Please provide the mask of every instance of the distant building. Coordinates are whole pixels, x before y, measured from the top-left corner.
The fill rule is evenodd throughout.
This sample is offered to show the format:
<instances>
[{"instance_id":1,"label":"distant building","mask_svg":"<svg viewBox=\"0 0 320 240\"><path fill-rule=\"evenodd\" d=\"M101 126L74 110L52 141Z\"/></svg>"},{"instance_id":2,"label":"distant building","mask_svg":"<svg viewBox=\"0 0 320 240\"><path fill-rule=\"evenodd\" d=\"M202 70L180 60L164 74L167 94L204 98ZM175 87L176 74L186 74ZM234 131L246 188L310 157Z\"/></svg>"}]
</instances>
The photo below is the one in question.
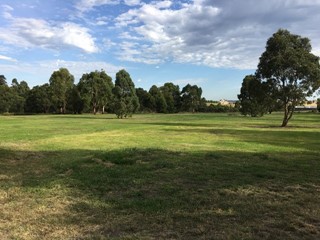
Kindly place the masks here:
<instances>
[{"instance_id":1,"label":"distant building","mask_svg":"<svg viewBox=\"0 0 320 240\"><path fill-rule=\"evenodd\" d=\"M302 105L297 106L296 105L295 110L300 111L308 111L317 110L317 101L313 100L315 101L308 101L306 102Z\"/></svg>"},{"instance_id":2,"label":"distant building","mask_svg":"<svg viewBox=\"0 0 320 240\"><path fill-rule=\"evenodd\" d=\"M228 100L222 99L219 101L219 105L220 104L223 106L229 106L234 107L236 102L236 100Z\"/></svg>"}]
</instances>

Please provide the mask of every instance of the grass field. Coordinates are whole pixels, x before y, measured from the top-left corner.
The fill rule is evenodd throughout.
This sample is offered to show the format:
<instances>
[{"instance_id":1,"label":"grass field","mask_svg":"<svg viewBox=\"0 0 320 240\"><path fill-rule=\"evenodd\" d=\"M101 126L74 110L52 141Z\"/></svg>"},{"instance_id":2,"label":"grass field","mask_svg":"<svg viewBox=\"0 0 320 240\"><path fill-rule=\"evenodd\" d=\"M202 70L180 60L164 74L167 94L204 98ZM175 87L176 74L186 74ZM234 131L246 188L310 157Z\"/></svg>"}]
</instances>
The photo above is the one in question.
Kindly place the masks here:
<instances>
[{"instance_id":1,"label":"grass field","mask_svg":"<svg viewBox=\"0 0 320 240\"><path fill-rule=\"evenodd\" d=\"M117 120L113 115L96 115L0 116L0 239L320 239L320 114L296 114L287 128L280 128L282 114L274 114L259 118L248 118L236 115L218 114L151 115L135 115L130 119Z\"/></svg>"}]
</instances>

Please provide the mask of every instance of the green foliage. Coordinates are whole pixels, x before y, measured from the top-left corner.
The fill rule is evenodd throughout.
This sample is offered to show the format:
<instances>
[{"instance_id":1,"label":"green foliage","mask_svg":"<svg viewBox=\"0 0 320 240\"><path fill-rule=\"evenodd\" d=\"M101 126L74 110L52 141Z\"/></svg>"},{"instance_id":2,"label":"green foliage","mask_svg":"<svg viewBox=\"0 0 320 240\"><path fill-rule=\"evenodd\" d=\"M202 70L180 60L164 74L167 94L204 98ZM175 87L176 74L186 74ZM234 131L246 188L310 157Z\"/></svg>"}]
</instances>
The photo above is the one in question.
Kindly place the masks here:
<instances>
[{"instance_id":1,"label":"green foliage","mask_svg":"<svg viewBox=\"0 0 320 240\"><path fill-rule=\"evenodd\" d=\"M4 75L0 75L0 86L3 85L7 85L6 78Z\"/></svg>"},{"instance_id":2,"label":"green foliage","mask_svg":"<svg viewBox=\"0 0 320 240\"><path fill-rule=\"evenodd\" d=\"M263 81L272 81L273 89L277 89L277 93L272 95L282 104L284 111L284 117L282 123L283 127L287 125L293 114L295 107L305 101L306 96L309 96L320 87L320 72L319 57L311 53L311 47L310 40L297 35L291 34L289 31L280 29L267 41L266 50L261 56L256 75Z\"/></svg>"},{"instance_id":3,"label":"green foliage","mask_svg":"<svg viewBox=\"0 0 320 240\"><path fill-rule=\"evenodd\" d=\"M139 100L139 111L142 112L153 112L154 110L154 100L150 93L142 88L137 88L136 91L137 96Z\"/></svg>"},{"instance_id":4,"label":"green foliage","mask_svg":"<svg viewBox=\"0 0 320 240\"><path fill-rule=\"evenodd\" d=\"M82 99L81 98L80 93L77 86L75 85L74 85L68 94L68 108L72 113L77 114L75 113L81 114L83 111L84 107L84 103Z\"/></svg>"},{"instance_id":5,"label":"green foliage","mask_svg":"<svg viewBox=\"0 0 320 240\"><path fill-rule=\"evenodd\" d=\"M185 111L195 112L198 111L200 104L201 106L201 101L202 89L196 85L192 85L188 84L182 89L181 94L183 95L181 96L182 102L182 109Z\"/></svg>"},{"instance_id":6,"label":"green foliage","mask_svg":"<svg viewBox=\"0 0 320 240\"><path fill-rule=\"evenodd\" d=\"M136 92L134 84L129 74L129 73L124 70L120 70L120 71L116 73L116 75L115 86L113 90L114 98L114 111L118 118L121 118L130 116L134 113L139 109L139 100L136 94Z\"/></svg>"},{"instance_id":7,"label":"green foliage","mask_svg":"<svg viewBox=\"0 0 320 240\"><path fill-rule=\"evenodd\" d=\"M167 111L167 104L166 99L165 99L163 94L157 86L154 85L150 88L149 93L151 96L151 102L153 111L160 113L166 113Z\"/></svg>"},{"instance_id":8,"label":"green foliage","mask_svg":"<svg viewBox=\"0 0 320 240\"><path fill-rule=\"evenodd\" d=\"M33 87L28 93L26 100L25 111L28 113L49 113L50 107L52 107L51 95L51 89L48 83L43 85Z\"/></svg>"},{"instance_id":9,"label":"green foliage","mask_svg":"<svg viewBox=\"0 0 320 240\"><path fill-rule=\"evenodd\" d=\"M99 108L104 112L105 107L110 104L112 97L112 89L113 87L112 78L109 76L103 71L96 71L89 73L83 75L80 80L78 84L78 88L80 92L82 100L85 106L91 106L93 112L95 115Z\"/></svg>"},{"instance_id":10,"label":"green foliage","mask_svg":"<svg viewBox=\"0 0 320 240\"><path fill-rule=\"evenodd\" d=\"M28 86L27 82L24 81L18 82L17 79L13 79L12 82L11 90L12 96L12 100L11 98L12 103L9 111L11 112L18 113L24 113L25 104L28 93L30 90L29 86Z\"/></svg>"},{"instance_id":11,"label":"green foliage","mask_svg":"<svg viewBox=\"0 0 320 240\"><path fill-rule=\"evenodd\" d=\"M74 76L69 73L68 69L64 68L60 68L58 71L54 71L51 76L49 80L52 96L52 101L57 110L61 113L66 113L66 109L69 91L72 89L74 81Z\"/></svg>"},{"instance_id":12,"label":"green foliage","mask_svg":"<svg viewBox=\"0 0 320 240\"><path fill-rule=\"evenodd\" d=\"M134 84L129 74L124 69L118 72L116 78L116 85L114 86L112 79L104 70L87 73L83 74L77 85L74 85L74 78L66 68L61 68L57 71L53 71L48 83L41 86L35 86L31 91L25 81L18 82L16 78L12 80L12 86L8 87L4 76L0 75L1 81L0 83L2 95L0 97L0 112L21 113L83 113L93 112L94 114L98 112L104 113L106 111L116 113L119 118L130 116L137 111L143 112L176 113L181 111L188 112L208 112L215 111L222 112L214 108L208 108L206 99L201 97L202 93L202 89L196 85L192 86L189 84L183 88L181 93L179 86L169 82L160 87L154 86L150 88L149 92L141 88L135 89ZM222 111L231 111L229 108Z\"/></svg>"},{"instance_id":13,"label":"green foliage","mask_svg":"<svg viewBox=\"0 0 320 240\"><path fill-rule=\"evenodd\" d=\"M0 84L0 112L2 113L9 112L10 108L12 104L12 93L10 88L5 84Z\"/></svg>"},{"instance_id":14,"label":"green foliage","mask_svg":"<svg viewBox=\"0 0 320 240\"><path fill-rule=\"evenodd\" d=\"M173 83L165 83L161 88L160 86L160 91L161 91L165 99L167 106L167 112L170 113L175 113L179 112L181 107L181 103L180 90L178 85L174 85Z\"/></svg>"},{"instance_id":15,"label":"green foliage","mask_svg":"<svg viewBox=\"0 0 320 240\"><path fill-rule=\"evenodd\" d=\"M240 102L240 109L241 114L245 115L249 115L253 117L256 117L264 115L267 111L265 104L265 94L266 92L260 80L256 76L252 75L247 75L243 80L242 86L240 90L240 95L239 93L238 98Z\"/></svg>"}]
</instances>

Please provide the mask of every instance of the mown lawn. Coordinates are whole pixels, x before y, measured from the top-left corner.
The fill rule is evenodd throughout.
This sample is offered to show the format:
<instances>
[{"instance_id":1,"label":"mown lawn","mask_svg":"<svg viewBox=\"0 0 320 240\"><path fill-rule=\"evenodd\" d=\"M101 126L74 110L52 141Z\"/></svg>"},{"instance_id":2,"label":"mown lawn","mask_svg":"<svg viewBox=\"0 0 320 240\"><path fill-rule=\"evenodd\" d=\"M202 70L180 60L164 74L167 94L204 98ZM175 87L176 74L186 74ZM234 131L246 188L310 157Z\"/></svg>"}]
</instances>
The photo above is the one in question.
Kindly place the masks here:
<instances>
[{"instance_id":1,"label":"mown lawn","mask_svg":"<svg viewBox=\"0 0 320 240\"><path fill-rule=\"evenodd\" d=\"M135 115L130 119L117 120L113 115L98 115L0 116L0 239L320 239L320 114L296 114L287 128L280 128L282 114L274 114L259 118L248 118L233 114L199 114L151 115Z\"/></svg>"}]
</instances>

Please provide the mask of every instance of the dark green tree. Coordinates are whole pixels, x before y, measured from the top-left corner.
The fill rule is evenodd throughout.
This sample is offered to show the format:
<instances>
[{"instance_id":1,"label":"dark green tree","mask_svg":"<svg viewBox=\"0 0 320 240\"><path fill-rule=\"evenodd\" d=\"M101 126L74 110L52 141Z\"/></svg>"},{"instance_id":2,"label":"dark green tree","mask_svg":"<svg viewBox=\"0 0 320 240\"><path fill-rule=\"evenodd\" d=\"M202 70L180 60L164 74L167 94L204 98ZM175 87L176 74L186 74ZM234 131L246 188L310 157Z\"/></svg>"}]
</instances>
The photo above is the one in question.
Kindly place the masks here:
<instances>
[{"instance_id":1,"label":"dark green tree","mask_svg":"<svg viewBox=\"0 0 320 240\"><path fill-rule=\"evenodd\" d=\"M5 84L0 84L0 113L9 112L10 109L12 104L12 93L10 87Z\"/></svg>"},{"instance_id":2,"label":"dark green tree","mask_svg":"<svg viewBox=\"0 0 320 240\"><path fill-rule=\"evenodd\" d=\"M295 107L305 101L306 97L312 95L312 93L318 89L320 85L320 72L319 57L311 53L311 47L310 40L297 35L291 34L288 30L279 29L267 42L265 52L261 55L256 74L262 81L267 81L271 79L277 92L275 98L280 101L284 111L284 115L281 127L286 127L293 114Z\"/></svg>"},{"instance_id":3,"label":"dark green tree","mask_svg":"<svg viewBox=\"0 0 320 240\"><path fill-rule=\"evenodd\" d=\"M157 86L154 85L150 88L149 93L151 96L151 102L153 105L153 110L159 113L166 113L167 111L167 104L165 99L164 96L160 90Z\"/></svg>"},{"instance_id":4,"label":"dark green tree","mask_svg":"<svg viewBox=\"0 0 320 240\"><path fill-rule=\"evenodd\" d=\"M185 111L194 112L198 111L199 105L200 107L201 101L202 89L196 85L192 85L188 84L182 89L181 93L182 105L182 109Z\"/></svg>"},{"instance_id":5,"label":"dark green tree","mask_svg":"<svg viewBox=\"0 0 320 240\"><path fill-rule=\"evenodd\" d=\"M317 109L319 113L320 111L320 98L318 98L317 101Z\"/></svg>"},{"instance_id":6,"label":"dark green tree","mask_svg":"<svg viewBox=\"0 0 320 240\"><path fill-rule=\"evenodd\" d=\"M66 109L68 97L68 93L69 93L73 86L74 81L74 77L73 75L69 73L68 69L64 68L60 68L58 71L54 71L49 80L50 85L52 94L52 101L55 106L59 111L61 113L66 113Z\"/></svg>"},{"instance_id":7,"label":"dark green tree","mask_svg":"<svg viewBox=\"0 0 320 240\"><path fill-rule=\"evenodd\" d=\"M4 75L0 75L0 85L7 85L6 78Z\"/></svg>"},{"instance_id":8,"label":"dark green tree","mask_svg":"<svg viewBox=\"0 0 320 240\"><path fill-rule=\"evenodd\" d=\"M0 75L0 113L9 112L9 111L11 104L11 93L10 89L7 85L6 78L4 75Z\"/></svg>"},{"instance_id":9,"label":"dark green tree","mask_svg":"<svg viewBox=\"0 0 320 240\"><path fill-rule=\"evenodd\" d=\"M136 88L136 93L139 100L139 104L140 106L139 111L144 112L150 112L154 111L152 101L154 101L153 97L150 94L150 93L142 88Z\"/></svg>"},{"instance_id":10,"label":"dark green tree","mask_svg":"<svg viewBox=\"0 0 320 240\"><path fill-rule=\"evenodd\" d=\"M115 87L113 88L114 100L113 104L114 103L113 107L114 111L118 118L121 118L130 116L134 113L139 109L139 100L136 94L136 92L134 84L129 74L129 73L124 70L120 70L120 71L116 73Z\"/></svg>"},{"instance_id":11,"label":"dark green tree","mask_svg":"<svg viewBox=\"0 0 320 240\"><path fill-rule=\"evenodd\" d=\"M12 81L11 90L12 96L11 94L12 102L12 103L10 107L10 112L18 113L22 113L24 112L25 104L28 93L30 90L29 86L28 86L27 82L23 81L22 81L19 83L17 79L14 78Z\"/></svg>"},{"instance_id":12,"label":"dark green tree","mask_svg":"<svg viewBox=\"0 0 320 240\"><path fill-rule=\"evenodd\" d=\"M238 96L239 102L240 100L240 109L241 114L245 115L249 115L253 117L261 116L267 112L267 108L265 102L264 103L265 98L264 97L265 93L264 88L260 80L256 76L252 75L247 75L243 80L241 90L240 88L240 93Z\"/></svg>"},{"instance_id":13,"label":"dark green tree","mask_svg":"<svg viewBox=\"0 0 320 240\"><path fill-rule=\"evenodd\" d=\"M30 113L49 113L50 107L52 106L51 97L51 89L48 83L45 84L40 86L36 86L31 89L28 93L27 98L26 96L25 112Z\"/></svg>"},{"instance_id":14,"label":"dark green tree","mask_svg":"<svg viewBox=\"0 0 320 240\"><path fill-rule=\"evenodd\" d=\"M167 112L170 113L175 113L179 112L181 107L181 103L180 90L178 85L174 85L173 83L165 83L164 86L160 87L160 91L161 91L163 95L167 105Z\"/></svg>"},{"instance_id":15,"label":"dark green tree","mask_svg":"<svg viewBox=\"0 0 320 240\"><path fill-rule=\"evenodd\" d=\"M80 91L81 96L85 104L89 104L92 108L93 113L96 114L96 113L100 107L103 113L107 105L111 104L112 94L112 89L113 87L112 78L109 76L103 71L95 71L87 74L83 74L83 75L79 82L78 87Z\"/></svg>"},{"instance_id":16,"label":"dark green tree","mask_svg":"<svg viewBox=\"0 0 320 240\"><path fill-rule=\"evenodd\" d=\"M83 111L84 107L84 103L82 99L81 98L80 93L77 86L75 84L70 91L68 95L68 110L69 108L71 112L75 114L81 114Z\"/></svg>"}]
</instances>

